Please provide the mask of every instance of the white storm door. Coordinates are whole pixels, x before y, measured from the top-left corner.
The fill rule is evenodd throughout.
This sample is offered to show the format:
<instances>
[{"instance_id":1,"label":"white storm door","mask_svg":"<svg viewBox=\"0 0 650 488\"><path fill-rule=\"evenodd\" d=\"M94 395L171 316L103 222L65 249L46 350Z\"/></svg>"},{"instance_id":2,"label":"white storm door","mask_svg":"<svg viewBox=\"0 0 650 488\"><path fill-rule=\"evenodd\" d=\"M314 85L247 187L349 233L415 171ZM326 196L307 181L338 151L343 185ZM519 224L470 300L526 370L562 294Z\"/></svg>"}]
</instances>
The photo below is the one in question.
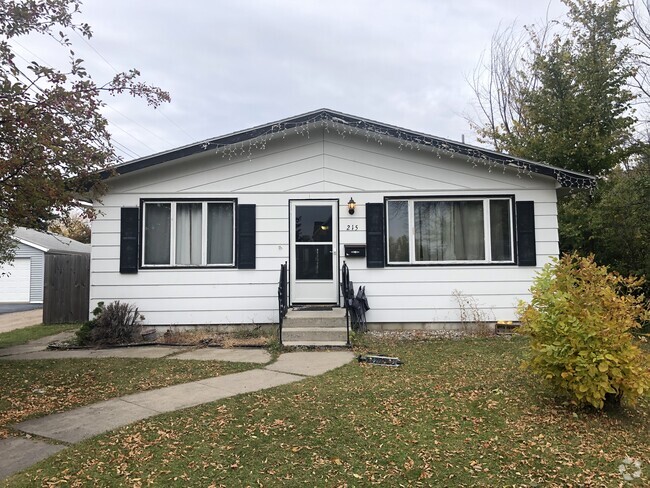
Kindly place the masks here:
<instances>
[{"instance_id":1,"label":"white storm door","mask_svg":"<svg viewBox=\"0 0 650 488\"><path fill-rule=\"evenodd\" d=\"M0 266L0 302L30 302L30 282L31 260L28 258L16 258L10 263Z\"/></svg>"},{"instance_id":2,"label":"white storm door","mask_svg":"<svg viewBox=\"0 0 650 488\"><path fill-rule=\"evenodd\" d=\"M290 201L290 233L291 251L290 274L290 295L292 304L303 303L338 303L338 202L329 200L307 200L303 201Z\"/></svg>"}]
</instances>

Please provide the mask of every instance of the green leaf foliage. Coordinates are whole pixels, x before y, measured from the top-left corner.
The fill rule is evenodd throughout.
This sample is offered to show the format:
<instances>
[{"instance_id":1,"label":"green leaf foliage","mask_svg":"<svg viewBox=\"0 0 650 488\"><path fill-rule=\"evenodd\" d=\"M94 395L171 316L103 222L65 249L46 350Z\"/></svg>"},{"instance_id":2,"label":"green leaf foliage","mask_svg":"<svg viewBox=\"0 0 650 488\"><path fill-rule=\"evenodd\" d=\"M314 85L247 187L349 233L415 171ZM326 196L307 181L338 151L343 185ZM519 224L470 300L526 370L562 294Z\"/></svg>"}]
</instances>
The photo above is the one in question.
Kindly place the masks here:
<instances>
[{"instance_id":1,"label":"green leaf foliage","mask_svg":"<svg viewBox=\"0 0 650 488\"><path fill-rule=\"evenodd\" d=\"M72 40L78 36L89 40L92 34L89 26L76 20L82 4L81 0L3 0L0 5L0 196L0 263L11 259L13 252L9 236L16 225L45 230L49 221L69 216L81 194L95 199L106 190L98 174L118 161L111 140L107 121L102 112L105 106L102 96L124 94L142 98L151 106L155 107L170 100L169 93L141 82L139 70L134 69L115 75L112 79L97 83L85 69L82 60L75 57ZM15 46L20 44L22 37L36 34L48 36L58 44L61 52L69 55L68 62L52 67L26 60L15 52ZM89 217L93 215L92 207L84 207L83 212Z\"/></svg>"},{"instance_id":2,"label":"green leaf foliage","mask_svg":"<svg viewBox=\"0 0 650 488\"><path fill-rule=\"evenodd\" d=\"M645 296L633 293L643 284L643 279L623 277L594 262L593 256L581 257L576 254L565 254L562 258L546 265L537 277L531 290L532 299L530 304L520 303L521 331L530 336L530 358L525 364L534 373L577 406L591 406L601 410L608 403L614 405L619 403L634 404L639 397L650 393L650 359L638 346L631 332L650 318Z\"/></svg>"},{"instance_id":3,"label":"green leaf foliage","mask_svg":"<svg viewBox=\"0 0 650 488\"><path fill-rule=\"evenodd\" d=\"M606 179L600 181L598 187L593 194L576 193L561 201L559 216L561 251L566 252L577 252L584 255L594 253L599 262L624 275L650 276L650 195L650 160L646 158L639 160L637 164L628 169L618 168L611 172ZM647 297L650 289L646 281L644 291Z\"/></svg>"}]
</instances>

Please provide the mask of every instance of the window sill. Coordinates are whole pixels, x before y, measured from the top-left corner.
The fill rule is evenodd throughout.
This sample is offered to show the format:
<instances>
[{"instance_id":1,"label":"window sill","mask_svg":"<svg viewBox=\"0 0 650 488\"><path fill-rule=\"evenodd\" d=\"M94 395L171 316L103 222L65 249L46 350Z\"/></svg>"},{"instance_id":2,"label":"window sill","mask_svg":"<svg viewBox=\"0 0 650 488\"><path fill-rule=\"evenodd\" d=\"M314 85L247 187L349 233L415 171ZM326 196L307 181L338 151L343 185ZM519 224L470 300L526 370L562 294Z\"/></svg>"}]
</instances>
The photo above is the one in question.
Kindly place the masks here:
<instances>
[{"instance_id":1,"label":"window sill","mask_svg":"<svg viewBox=\"0 0 650 488\"><path fill-rule=\"evenodd\" d=\"M230 264L228 265L194 265L196 266L188 265L143 265L138 268L141 270L177 270L181 269L185 270L192 269L237 269L236 265Z\"/></svg>"},{"instance_id":2,"label":"window sill","mask_svg":"<svg viewBox=\"0 0 650 488\"><path fill-rule=\"evenodd\" d=\"M463 266L467 267L486 266L517 266L517 263L513 262L484 262L472 261L470 262L448 262L434 263L430 262L424 263L387 263L386 267L400 268L419 267L458 267Z\"/></svg>"}]
</instances>

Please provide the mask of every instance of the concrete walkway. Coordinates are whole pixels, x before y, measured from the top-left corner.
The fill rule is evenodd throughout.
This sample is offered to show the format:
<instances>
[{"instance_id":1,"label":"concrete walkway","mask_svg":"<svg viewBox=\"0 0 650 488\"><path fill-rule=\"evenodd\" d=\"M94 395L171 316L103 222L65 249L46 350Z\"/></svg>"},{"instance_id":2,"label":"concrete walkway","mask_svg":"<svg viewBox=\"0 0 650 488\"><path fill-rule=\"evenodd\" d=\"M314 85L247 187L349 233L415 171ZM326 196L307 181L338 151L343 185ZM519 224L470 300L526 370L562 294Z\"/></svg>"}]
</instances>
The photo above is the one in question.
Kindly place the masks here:
<instances>
[{"instance_id":1,"label":"concrete walkway","mask_svg":"<svg viewBox=\"0 0 650 488\"><path fill-rule=\"evenodd\" d=\"M25 469L72 444L149 417L243 394L303 380L305 377L319 375L347 364L355 356L349 351L314 351L281 354L276 362L261 368L133 394L64 412L22 422L12 427L28 435L21 437L11 437L0 441L0 480ZM271 359L267 352L259 349L223 349L209 348L187 351L170 357L170 359L220 360L265 363ZM136 357L163 357L169 354L163 346L92 351L97 353L106 351L110 352L127 351L131 354L138 352L145 355ZM86 351L36 351L32 350L4 356L0 359L40 359L39 354L52 353L58 357L67 352L91 352ZM149 356L147 350L167 352L162 356ZM107 357L95 355L78 357ZM40 437L35 440L32 435Z\"/></svg>"},{"instance_id":2,"label":"concrete walkway","mask_svg":"<svg viewBox=\"0 0 650 488\"><path fill-rule=\"evenodd\" d=\"M94 349L47 350L47 345L52 342L64 341L72 337L75 333L69 332L63 333L32 341L24 345L10 347L0 349L0 360L29 360L79 358L146 358L150 359L163 358L186 360L205 360L265 364L271 360L271 356L266 350L259 348L246 348L226 349L213 347L201 348L170 346L147 346Z\"/></svg>"},{"instance_id":3,"label":"concrete walkway","mask_svg":"<svg viewBox=\"0 0 650 488\"><path fill-rule=\"evenodd\" d=\"M43 309L43 304L19 303L0 303L0 315L10 313L20 312L33 310L38 309Z\"/></svg>"},{"instance_id":4,"label":"concrete walkway","mask_svg":"<svg viewBox=\"0 0 650 488\"><path fill-rule=\"evenodd\" d=\"M17 359L24 355L27 360L27 354L45 351L48 345L52 342L64 341L70 339L75 333L68 331L34 340L28 342L22 345L0 348L0 359L9 359L9 356L14 356L13 359Z\"/></svg>"}]
</instances>

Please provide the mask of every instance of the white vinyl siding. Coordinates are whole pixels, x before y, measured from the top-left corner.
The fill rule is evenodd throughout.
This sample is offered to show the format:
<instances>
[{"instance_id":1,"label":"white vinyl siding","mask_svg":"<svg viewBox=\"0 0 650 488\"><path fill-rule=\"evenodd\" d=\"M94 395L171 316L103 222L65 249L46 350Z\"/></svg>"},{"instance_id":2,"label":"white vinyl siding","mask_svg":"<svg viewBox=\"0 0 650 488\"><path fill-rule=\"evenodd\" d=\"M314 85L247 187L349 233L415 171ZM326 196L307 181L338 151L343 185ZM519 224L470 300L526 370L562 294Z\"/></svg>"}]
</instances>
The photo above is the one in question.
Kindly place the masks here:
<instances>
[{"instance_id":1,"label":"white vinyl siding","mask_svg":"<svg viewBox=\"0 0 650 488\"><path fill-rule=\"evenodd\" d=\"M98 209L103 213L92 223L91 308L99 301L121 300L136 304L150 325L277 323L277 290L280 265L289 260L289 200L339 199L339 266L346 260L355 286L365 285L371 309L367 313L368 322L453 322L459 319L458 305L452 294L453 290L475 297L481 311L497 320L515 320L517 300L530 298L529 289L536 272L558 252L558 237L555 180L537 175L521 177L513 170L490 171L485 167L431 152L402 149L385 139L381 145L364 137L339 136L336 132L311 131L309 136L292 135L267 141L265 150L225 157L209 149L205 153L110 180L110 188ZM514 200L535 201L537 267L519 267L509 263L464 263L451 266L397 266L369 270L363 258L344 258L345 244L365 244L365 204L383 202L386 197L399 197L407 200L424 196L452 199L467 198L489 199L495 195L512 195ZM119 275L120 208L140 206L143 198L149 201L169 202L174 199L223 200L236 198L240 204L256 204L256 269L242 270L230 267L144 268L134 275ZM357 203L355 215L348 214L347 205L351 196Z\"/></svg>"},{"instance_id":2,"label":"white vinyl siding","mask_svg":"<svg viewBox=\"0 0 650 488\"><path fill-rule=\"evenodd\" d=\"M15 249L15 258L29 258L30 262L30 270L29 285L30 289L29 298L29 303L42 303L43 299L44 273L44 252L40 250L22 243L18 243Z\"/></svg>"}]
</instances>

